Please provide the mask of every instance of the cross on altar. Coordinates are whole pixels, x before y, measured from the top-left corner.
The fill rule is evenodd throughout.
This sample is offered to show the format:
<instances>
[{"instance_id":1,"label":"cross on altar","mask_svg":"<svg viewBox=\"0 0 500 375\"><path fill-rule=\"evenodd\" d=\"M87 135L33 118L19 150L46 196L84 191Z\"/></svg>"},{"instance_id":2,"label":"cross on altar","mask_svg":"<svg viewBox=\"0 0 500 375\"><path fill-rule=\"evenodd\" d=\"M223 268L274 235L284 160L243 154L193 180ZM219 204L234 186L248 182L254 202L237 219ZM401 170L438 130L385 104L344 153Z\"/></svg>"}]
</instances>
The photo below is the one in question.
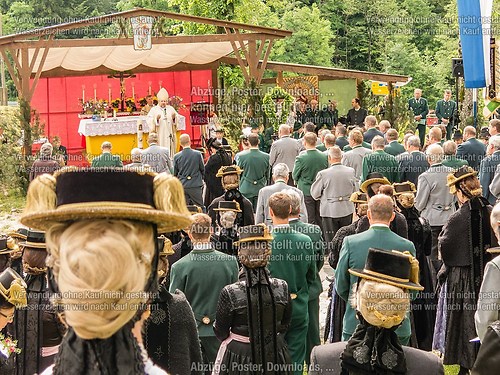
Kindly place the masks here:
<instances>
[{"instance_id":1,"label":"cross on altar","mask_svg":"<svg viewBox=\"0 0 500 375\"><path fill-rule=\"evenodd\" d=\"M123 112L125 111L125 79L132 78L136 77L135 74L127 72L118 72L108 76L108 78L119 78L120 80L120 111Z\"/></svg>"}]
</instances>

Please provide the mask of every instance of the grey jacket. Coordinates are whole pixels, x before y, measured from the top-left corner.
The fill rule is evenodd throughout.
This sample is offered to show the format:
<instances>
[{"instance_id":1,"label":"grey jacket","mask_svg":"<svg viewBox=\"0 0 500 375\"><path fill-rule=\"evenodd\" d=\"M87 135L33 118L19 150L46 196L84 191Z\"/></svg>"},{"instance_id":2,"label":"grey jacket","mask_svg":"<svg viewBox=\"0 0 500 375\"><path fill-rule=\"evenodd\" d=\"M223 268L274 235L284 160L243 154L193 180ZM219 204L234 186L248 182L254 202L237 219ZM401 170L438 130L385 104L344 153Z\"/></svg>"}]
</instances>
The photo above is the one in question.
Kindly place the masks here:
<instances>
[{"instance_id":1,"label":"grey jacket","mask_svg":"<svg viewBox=\"0 0 500 375\"><path fill-rule=\"evenodd\" d=\"M500 257L498 256L487 263L485 269L477 305L478 307L475 313L475 325L477 334L481 341L482 341L489 325L495 321L500 319L500 297L498 291L498 287L500 284Z\"/></svg>"},{"instance_id":2,"label":"grey jacket","mask_svg":"<svg viewBox=\"0 0 500 375\"><path fill-rule=\"evenodd\" d=\"M184 188L195 188L203 186L204 168L203 158L200 152L187 147L180 152L174 155L174 174L181 182Z\"/></svg>"},{"instance_id":3,"label":"grey jacket","mask_svg":"<svg viewBox=\"0 0 500 375\"><path fill-rule=\"evenodd\" d=\"M362 165L363 159L366 155L371 153L372 151L360 145L347 152L343 154L342 160L342 164L346 166L354 169L356 178L360 181L362 174Z\"/></svg>"},{"instance_id":4,"label":"grey jacket","mask_svg":"<svg viewBox=\"0 0 500 375\"><path fill-rule=\"evenodd\" d=\"M351 194L358 190L358 181L353 168L338 163L332 165L328 168L317 173L315 182L311 186L311 196L316 200L320 200L320 217L326 217L337 218L349 215L354 212L354 204L349 201Z\"/></svg>"},{"instance_id":5,"label":"grey jacket","mask_svg":"<svg viewBox=\"0 0 500 375\"><path fill-rule=\"evenodd\" d=\"M447 222L449 218L455 211L455 197L449 191L447 184L447 175L453 171L453 169L439 164L435 164L418 177L418 187L415 202L415 208L420 212L421 216L428 220L431 226L442 226Z\"/></svg>"},{"instance_id":6,"label":"grey jacket","mask_svg":"<svg viewBox=\"0 0 500 375\"><path fill-rule=\"evenodd\" d=\"M286 136L272 143L270 151L270 164L271 170L277 163L285 163L288 167L291 173L292 172L295 164L295 159L298 155L300 151L300 144L294 139L288 136Z\"/></svg>"},{"instance_id":7,"label":"grey jacket","mask_svg":"<svg viewBox=\"0 0 500 375\"><path fill-rule=\"evenodd\" d=\"M343 352L347 342L337 342L337 343L322 345L314 347L311 353L311 367L308 375L330 374L328 375L340 375L341 371L340 356ZM441 359L436 355L432 353L410 347L403 346L403 350L405 354L407 369L407 375L420 375L425 374L440 375L444 375L444 368Z\"/></svg>"},{"instance_id":8,"label":"grey jacket","mask_svg":"<svg viewBox=\"0 0 500 375\"><path fill-rule=\"evenodd\" d=\"M308 221L307 212L302 191L294 187L288 185L282 180L277 180L273 185L267 186L260 190L258 196L256 212L255 219L255 223L258 224L263 223L269 226L272 225L272 220L269 214L269 204L268 204L270 196L275 193L280 192L287 190L294 190L300 195L301 199L301 210L299 218L303 222L307 223Z\"/></svg>"},{"instance_id":9,"label":"grey jacket","mask_svg":"<svg viewBox=\"0 0 500 375\"><path fill-rule=\"evenodd\" d=\"M489 190L491 194L495 196L498 199L500 196L500 165L498 165L495 171L494 177L489 186Z\"/></svg>"},{"instance_id":10,"label":"grey jacket","mask_svg":"<svg viewBox=\"0 0 500 375\"><path fill-rule=\"evenodd\" d=\"M160 146L156 144L152 144L142 152L142 163L150 166L152 170L158 173L166 172L171 174L173 171L173 165L168 148Z\"/></svg>"}]
</instances>

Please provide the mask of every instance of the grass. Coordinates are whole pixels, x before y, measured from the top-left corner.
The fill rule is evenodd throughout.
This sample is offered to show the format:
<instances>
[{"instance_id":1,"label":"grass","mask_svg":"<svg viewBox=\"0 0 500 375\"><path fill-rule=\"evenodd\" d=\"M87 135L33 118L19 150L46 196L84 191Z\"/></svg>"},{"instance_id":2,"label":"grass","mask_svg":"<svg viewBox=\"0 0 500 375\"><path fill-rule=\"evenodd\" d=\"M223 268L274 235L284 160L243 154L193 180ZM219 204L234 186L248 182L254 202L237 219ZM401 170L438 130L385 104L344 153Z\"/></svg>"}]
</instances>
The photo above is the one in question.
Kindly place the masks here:
<instances>
[{"instance_id":1,"label":"grass","mask_svg":"<svg viewBox=\"0 0 500 375\"><path fill-rule=\"evenodd\" d=\"M12 191L7 192L0 190L0 232L3 232L11 227L10 222L16 221L16 217L21 213L25 205L26 198L19 193Z\"/></svg>"}]
</instances>

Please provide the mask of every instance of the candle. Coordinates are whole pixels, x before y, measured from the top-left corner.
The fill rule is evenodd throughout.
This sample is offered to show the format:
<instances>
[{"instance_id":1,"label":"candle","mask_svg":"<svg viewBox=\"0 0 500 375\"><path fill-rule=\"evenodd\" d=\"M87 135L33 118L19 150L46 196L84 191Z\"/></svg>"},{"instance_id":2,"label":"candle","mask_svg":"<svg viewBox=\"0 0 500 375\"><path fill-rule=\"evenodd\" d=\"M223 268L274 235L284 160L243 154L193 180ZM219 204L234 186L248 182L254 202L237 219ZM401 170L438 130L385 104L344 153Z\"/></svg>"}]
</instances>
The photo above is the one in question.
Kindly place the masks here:
<instances>
[{"instance_id":1,"label":"candle","mask_svg":"<svg viewBox=\"0 0 500 375\"><path fill-rule=\"evenodd\" d=\"M112 95L111 84L108 84L108 104L111 105L112 97Z\"/></svg>"},{"instance_id":2,"label":"candle","mask_svg":"<svg viewBox=\"0 0 500 375\"><path fill-rule=\"evenodd\" d=\"M161 90L162 86L163 81L159 81L159 86Z\"/></svg>"},{"instance_id":3,"label":"candle","mask_svg":"<svg viewBox=\"0 0 500 375\"><path fill-rule=\"evenodd\" d=\"M85 85L82 85L82 102L85 102Z\"/></svg>"},{"instance_id":4,"label":"candle","mask_svg":"<svg viewBox=\"0 0 500 375\"><path fill-rule=\"evenodd\" d=\"M113 112L113 118L116 118L117 116L116 117L117 111L114 107Z\"/></svg>"},{"instance_id":5,"label":"candle","mask_svg":"<svg viewBox=\"0 0 500 375\"><path fill-rule=\"evenodd\" d=\"M151 95L152 91L151 87L152 83L152 81L148 81L149 88L148 89L148 95Z\"/></svg>"},{"instance_id":6,"label":"candle","mask_svg":"<svg viewBox=\"0 0 500 375\"><path fill-rule=\"evenodd\" d=\"M97 84L95 84L93 85L94 91L94 101L97 101Z\"/></svg>"},{"instance_id":7,"label":"candle","mask_svg":"<svg viewBox=\"0 0 500 375\"><path fill-rule=\"evenodd\" d=\"M135 99L135 86L134 82L131 83L132 89L132 98Z\"/></svg>"}]
</instances>

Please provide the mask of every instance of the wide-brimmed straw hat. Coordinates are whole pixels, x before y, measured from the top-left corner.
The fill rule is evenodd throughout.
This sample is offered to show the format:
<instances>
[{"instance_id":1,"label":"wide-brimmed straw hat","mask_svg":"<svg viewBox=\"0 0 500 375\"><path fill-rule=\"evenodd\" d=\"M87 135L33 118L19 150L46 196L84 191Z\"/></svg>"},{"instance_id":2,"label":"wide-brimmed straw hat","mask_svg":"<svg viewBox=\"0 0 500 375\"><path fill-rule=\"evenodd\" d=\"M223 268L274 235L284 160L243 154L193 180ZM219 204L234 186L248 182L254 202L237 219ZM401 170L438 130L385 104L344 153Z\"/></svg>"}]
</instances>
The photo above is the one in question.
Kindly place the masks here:
<instances>
[{"instance_id":1,"label":"wide-brimmed straw hat","mask_svg":"<svg viewBox=\"0 0 500 375\"><path fill-rule=\"evenodd\" d=\"M163 233L174 231L189 226L191 222L189 212L186 207L184 193L182 185L178 179L166 173L157 174L152 172L145 172L117 169L83 169L72 167L64 168L52 175L46 174L41 175L31 182L28 190L26 208L20 220L24 225L37 229L46 231L56 224L83 220L102 219L112 219L133 220L157 225L158 232Z\"/></svg>"},{"instance_id":2,"label":"wide-brimmed straw hat","mask_svg":"<svg viewBox=\"0 0 500 375\"><path fill-rule=\"evenodd\" d=\"M196 205L188 205L187 208L190 214L193 215L199 213L203 213L203 211L201 207Z\"/></svg>"},{"instance_id":3,"label":"wide-brimmed straw hat","mask_svg":"<svg viewBox=\"0 0 500 375\"><path fill-rule=\"evenodd\" d=\"M17 308L27 306L26 286L27 287L25 282L19 274L9 267L4 270L0 275L0 295L9 303L13 305Z\"/></svg>"},{"instance_id":4,"label":"wide-brimmed straw hat","mask_svg":"<svg viewBox=\"0 0 500 375\"><path fill-rule=\"evenodd\" d=\"M375 183L379 183L383 185L391 185L390 181L384 176L380 173L376 172L373 172L367 175L367 179L361 184L360 189L362 192L367 193L368 190L367 190L369 186Z\"/></svg>"},{"instance_id":5,"label":"wide-brimmed straw hat","mask_svg":"<svg viewBox=\"0 0 500 375\"><path fill-rule=\"evenodd\" d=\"M486 251L491 254L500 254L500 246L496 247L495 247L487 249Z\"/></svg>"},{"instance_id":6,"label":"wide-brimmed straw hat","mask_svg":"<svg viewBox=\"0 0 500 375\"><path fill-rule=\"evenodd\" d=\"M349 269L349 273L362 278L393 285L405 289L422 290L425 288L420 285L418 280L419 276L419 268L418 261L408 252L401 252L393 250L387 250L372 248L369 249L364 269Z\"/></svg>"},{"instance_id":7,"label":"wide-brimmed straw hat","mask_svg":"<svg viewBox=\"0 0 500 375\"><path fill-rule=\"evenodd\" d=\"M398 196L404 193L416 193L416 189L415 184L409 181L401 183L393 183L394 192L393 196Z\"/></svg>"},{"instance_id":8,"label":"wide-brimmed straw hat","mask_svg":"<svg viewBox=\"0 0 500 375\"><path fill-rule=\"evenodd\" d=\"M266 241L268 242L273 240L273 237L270 232L268 228L265 224L261 223L262 224L251 225L240 227L238 231L239 235L239 240L233 244L238 245L245 242L260 241Z\"/></svg>"},{"instance_id":9,"label":"wide-brimmed straw hat","mask_svg":"<svg viewBox=\"0 0 500 375\"><path fill-rule=\"evenodd\" d=\"M242 212L240 208L240 206L238 202L234 201L219 201L218 203L218 207L213 209L215 210L213 211L225 211Z\"/></svg>"},{"instance_id":10,"label":"wide-brimmed straw hat","mask_svg":"<svg viewBox=\"0 0 500 375\"><path fill-rule=\"evenodd\" d=\"M469 177L478 175L477 174L477 173L474 169L469 166L462 166L450 174L448 174L447 179L447 185L450 189L450 194L455 194L457 190L456 188L456 184L461 181Z\"/></svg>"},{"instance_id":11,"label":"wide-brimmed straw hat","mask_svg":"<svg viewBox=\"0 0 500 375\"><path fill-rule=\"evenodd\" d=\"M33 230L31 228L28 232L27 238L24 242L20 242L19 245L25 248L42 249L46 249L45 236L45 232Z\"/></svg>"},{"instance_id":12,"label":"wide-brimmed straw hat","mask_svg":"<svg viewBox=\"0 0 500 375\"><path fill-rule=\"evenodd\" d=\"M228 175L235 174L240 175L243 171L239 166L235 165L232 165L228 166L222 166L218 171L216 175L216 177L222 177Z\"/></svg>"}]
</instances>

